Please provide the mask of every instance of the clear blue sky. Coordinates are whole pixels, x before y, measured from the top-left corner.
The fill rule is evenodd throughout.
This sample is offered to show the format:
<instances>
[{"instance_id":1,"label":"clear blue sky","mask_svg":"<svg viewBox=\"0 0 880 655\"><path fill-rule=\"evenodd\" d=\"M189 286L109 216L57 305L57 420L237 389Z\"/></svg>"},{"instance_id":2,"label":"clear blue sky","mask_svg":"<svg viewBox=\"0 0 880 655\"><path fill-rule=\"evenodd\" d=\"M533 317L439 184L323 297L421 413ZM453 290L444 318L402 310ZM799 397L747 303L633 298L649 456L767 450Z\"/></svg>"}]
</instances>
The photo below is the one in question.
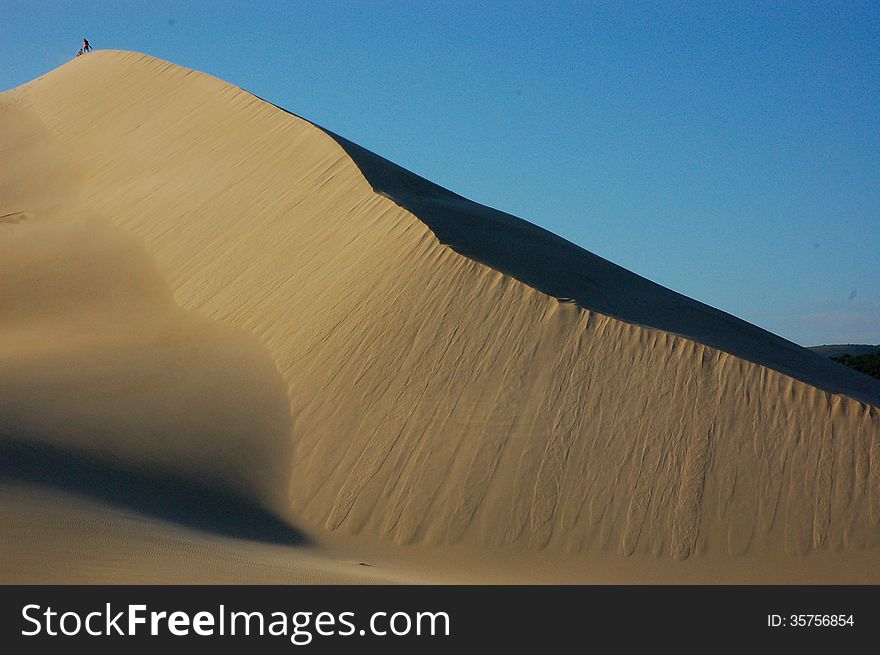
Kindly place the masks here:
<instances>
[{"instance_id":1,"label":"clear blue sky","mask_svg":"<svg viewBox=\"0 0 880 655\"><path fill-rule=\"evenodd\" d=\"M395 1L252 2L29 2L0 0L4 45L0 66L0 90L26 82L71 58L84 35L95 47L137 50L216 75L322 125L458 193L537 223L596 253L675 290L735 314L801 344L880 341L880 3L651 3Z\"/></svg>"}]
</instances>

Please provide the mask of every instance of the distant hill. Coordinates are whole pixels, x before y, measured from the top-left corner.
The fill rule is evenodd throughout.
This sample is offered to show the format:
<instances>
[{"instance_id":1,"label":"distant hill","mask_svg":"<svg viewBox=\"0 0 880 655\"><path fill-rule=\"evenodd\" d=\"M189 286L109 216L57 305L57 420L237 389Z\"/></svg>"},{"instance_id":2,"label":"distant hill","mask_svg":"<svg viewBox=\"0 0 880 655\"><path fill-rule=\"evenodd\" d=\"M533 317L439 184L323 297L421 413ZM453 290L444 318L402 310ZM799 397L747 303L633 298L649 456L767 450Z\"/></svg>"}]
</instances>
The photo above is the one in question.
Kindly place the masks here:
<instances>
[{"instance_id":1,"label":"distant hill","mask_svg":"<svg viewBox=\"0 0 880 655\"><path fill-rule=\"evenodd\" d=\"M821 355L831 358L836 358L845 355L853 357L870 354L875 352L880 351L880 345L858 344L836 344L832 345L822 345L809 347L809 349Z\"/></svg>"},{"instance_id":2,"label":"distant hill","mask_svg":"<svg viewBox=\"0 0 880 655\"><path fill-rule=\"evenodd\" d=\"M833 360L873 377L880 379L880 349L876 352L854 356L847 354L842 355L838 357L832 357Z\"/></svg>"},{"instance_id":3,"label":"distant hill","mask_svg":"<svg viewBox=\"0 0 880 655\"><path fill-rule=\"evenodd\" d=\"M880 379L880 345L858 344L837 344L835 345L824 345L811 347L808 349L870 376Z\"/></svg>"}]
</instances>

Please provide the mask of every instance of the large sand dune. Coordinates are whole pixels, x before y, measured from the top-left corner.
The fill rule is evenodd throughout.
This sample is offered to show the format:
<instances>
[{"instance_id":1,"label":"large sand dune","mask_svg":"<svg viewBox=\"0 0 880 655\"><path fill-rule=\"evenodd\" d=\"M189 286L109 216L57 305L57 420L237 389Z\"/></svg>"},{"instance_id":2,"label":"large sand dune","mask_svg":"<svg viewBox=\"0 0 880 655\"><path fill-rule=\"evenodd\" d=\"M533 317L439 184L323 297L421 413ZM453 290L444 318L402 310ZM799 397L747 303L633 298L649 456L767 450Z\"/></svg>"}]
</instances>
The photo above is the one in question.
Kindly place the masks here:
<instances>
[{"instance_id":1,"label":"large sand dune","mask_svg":"<svg viewBox=\"0 0 880 655\"><path fill-rule=\"evenodd\" d=\"M0 578L7 580L235 580L750 581L880 582L880 383L717 310L660 287L524 221L463 199L234 86L143 54L94 52L0 96L0 453L3 462ZM189 502L235 516L218 527L170 509Z\"/></svg>"}]
</instances>

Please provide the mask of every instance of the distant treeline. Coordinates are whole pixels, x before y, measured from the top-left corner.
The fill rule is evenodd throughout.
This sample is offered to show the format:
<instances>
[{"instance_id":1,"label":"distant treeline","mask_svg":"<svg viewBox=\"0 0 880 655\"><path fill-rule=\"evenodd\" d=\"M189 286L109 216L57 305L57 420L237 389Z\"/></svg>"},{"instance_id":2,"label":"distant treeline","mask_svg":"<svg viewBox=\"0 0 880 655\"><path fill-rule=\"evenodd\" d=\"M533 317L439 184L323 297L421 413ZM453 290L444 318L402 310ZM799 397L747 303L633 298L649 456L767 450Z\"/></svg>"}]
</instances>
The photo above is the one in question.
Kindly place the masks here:
<instances>
[{"instance_id":1,"label":"distant treeline","mask_svg":"<svg viewBox=\"0 0 880 655\"><path fill-rule=\"evenodd\" d=\"M832 358L833 360L843 364L863 373L874 377L880 379L880 351L873 353L855 356L846 354Z\"/></svg>"}]
</instances>

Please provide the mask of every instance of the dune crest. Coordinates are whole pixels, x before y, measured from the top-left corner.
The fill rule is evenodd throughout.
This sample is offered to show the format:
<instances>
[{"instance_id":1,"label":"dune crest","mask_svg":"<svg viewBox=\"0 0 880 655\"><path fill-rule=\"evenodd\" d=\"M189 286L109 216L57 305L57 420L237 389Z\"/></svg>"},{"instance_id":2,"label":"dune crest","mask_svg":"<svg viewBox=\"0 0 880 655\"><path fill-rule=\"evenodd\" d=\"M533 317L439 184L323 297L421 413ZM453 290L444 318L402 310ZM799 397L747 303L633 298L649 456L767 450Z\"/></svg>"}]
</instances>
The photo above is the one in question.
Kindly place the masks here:
<instances>
[{"instance_id":1,"label":"dune crest","mask_svg":"<svg viewBox=\"0 0 880 655\"><path fill-rule=\"evenodd\" d=\"M17 134L38 134L6 143L0 183L16 192L0 199L0 216L29 217L0 223L0 243L36 272L48 265L39 238L23 231L41 222L71 236L57 246L88 254L92 238L78 210L142 248L158 289L169 288L178 313L203 327L169 326L166 336L184 339L177 366L190 374L214 358L207 325L252 339L266 360L254 350L224 372L202 369L209 378L245 374L244 380L217 389L218 406L195 406L169 423L150 423L162 410L143 411L123 398L117 408L125 417L101 443L78 434L63 437L81 451L107 450L139 466L139 456L125 456L125 442L167 453L163 440L193 419L216 428L199 434L216 443L256 443L273 474L244 459L220 475L320 541L409 544L441 548L458 543L482 552L516 552L543 562L565 552L587 568L602 558L667 561L779 558L842 551L875 563L880 541L880 386L873 381L731 316L664 289L522 221L467 201L221 80L137 53L105 51L89 54L0 97L2 118L14 117ZM27 294L33 312L0 315L0 332L38 340L36 313L70 316L91 303L50 283L46 297ZM85 297L114 271L124 274L131 261L121 254L98 272L81 260L64 279L81 277ZM54 401L44 388L21 386L14 367L3 366L0 388L18 389L21 407L51 407ZM100 325L140 326L138 314L112 305ZM157 354L143 354L158 382L174 368ZM25 431L18 413L5 415L3 429L19 439ZM196 439L187 466L214 461ZM60 438L65 418L59 415L43 425L41 433ZM14 363L27 346L6 339L4 356ZM0 278L0 295L25 298ZM31 176L9 162L9 154L29 163ZM98 394L83 401L88 414L103 401ZM820 560L803 558L803 580ZM74 96L94 99L71 111ZM149 437L136 431L142 425L157 425ZM75 351L59 340L60 358ZM63 165L65 175L44 174Z\"/></svg>"}]
</instances>

